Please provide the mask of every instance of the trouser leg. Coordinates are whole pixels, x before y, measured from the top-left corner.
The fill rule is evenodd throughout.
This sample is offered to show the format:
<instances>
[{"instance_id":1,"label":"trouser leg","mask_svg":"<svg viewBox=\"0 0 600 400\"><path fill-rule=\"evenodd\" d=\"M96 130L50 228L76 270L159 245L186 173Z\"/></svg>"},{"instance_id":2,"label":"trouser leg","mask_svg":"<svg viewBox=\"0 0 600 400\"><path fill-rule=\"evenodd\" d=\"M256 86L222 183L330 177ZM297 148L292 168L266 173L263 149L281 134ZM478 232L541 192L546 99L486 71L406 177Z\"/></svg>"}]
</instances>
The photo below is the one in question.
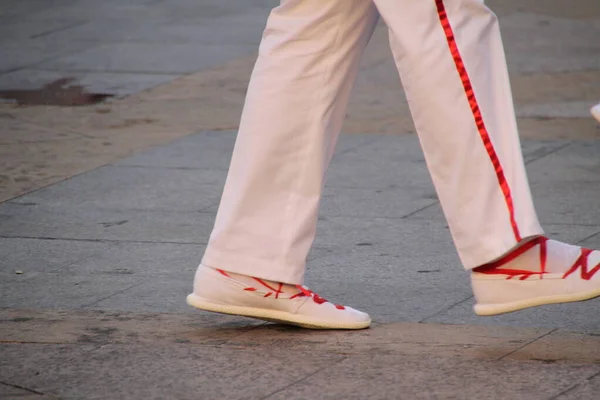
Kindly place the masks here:
<instances>
[{"instance_id":1,"label":"trouser leg","mask_svg":"<svg viewBox=\"0 0 600 400\"><path fill-rule=\"evenodd\" d=\"M379 12L389 27L391 47L403 84L429 169L458 251L465 268L470 269L501 256L524 238L542 233L533 204L523 162L503 48L496 16L479 0L374 0Z\"/></svg>"},{"instance_id":2,"label":"trouser leg","mask_svg":"<svg viewBox=\"0 0 600 400\"><path fill-rule=\"evenodd\" d=\"M307 255L314 238L324 176L340 130L361 54L371 36L378 17L375 7L370 0L285 0L272 11L267 23L250 83L231 164L213 231L202 264L242 274L293 284L302 283Z\"/></svg>"}]
</instances>

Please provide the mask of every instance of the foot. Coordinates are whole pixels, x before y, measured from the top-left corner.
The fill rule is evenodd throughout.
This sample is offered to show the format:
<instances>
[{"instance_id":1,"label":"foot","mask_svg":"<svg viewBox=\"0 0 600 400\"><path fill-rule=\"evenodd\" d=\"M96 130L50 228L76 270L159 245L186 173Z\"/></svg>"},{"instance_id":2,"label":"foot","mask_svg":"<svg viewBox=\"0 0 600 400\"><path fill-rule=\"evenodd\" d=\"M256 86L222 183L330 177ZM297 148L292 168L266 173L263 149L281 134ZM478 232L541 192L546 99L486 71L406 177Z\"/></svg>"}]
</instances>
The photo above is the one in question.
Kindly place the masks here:
<instances>
[{"instance_id":1,"label":"foot","mask_svg":"<svg viewBox=\"0 0 600 400\"><path fill-rule=\"evenodd\" d=\"M600 296L600 252L570 245L540 236L525 243L512 252L498 260L474 269L471 276L476 303L474 310L476 314L485 316L505 313L539 305L587 300Z\"/></svg>"},{"instance_id":2,"label":"foot","mask_svg":"<svg viewBox=\"0 0 600 400\"><path fill-rule=\"evenodd\" d=\"M592 114L596 119L600 124L600 103L593 107L592 106L591 112Z\"/></svg>"},{"instance_id":3,"label":"foot","mask_svg":"<svg viewBox=\"0 0 600 400\"><path fill-rule=\"evenodd\" d=\"M197 270L194 285L194 292L187 297L187 302L192 306L203 310L227 314L239 315L268 321L299 326L312 329L360 329L367 328L371 321L369 315L352 308L330 303L305 287L298 285L289 285L231 273L201 265Z\"/></svg>"}]
</instances>

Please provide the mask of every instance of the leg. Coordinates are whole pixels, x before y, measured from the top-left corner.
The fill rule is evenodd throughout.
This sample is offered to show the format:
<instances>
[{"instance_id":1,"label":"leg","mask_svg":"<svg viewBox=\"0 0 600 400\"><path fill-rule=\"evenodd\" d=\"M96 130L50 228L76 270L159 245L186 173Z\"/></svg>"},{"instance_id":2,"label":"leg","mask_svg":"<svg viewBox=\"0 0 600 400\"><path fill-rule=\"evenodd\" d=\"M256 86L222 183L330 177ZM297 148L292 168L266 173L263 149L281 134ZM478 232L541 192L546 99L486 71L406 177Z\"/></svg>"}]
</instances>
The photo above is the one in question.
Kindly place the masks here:
<instances>
[{"instance_id":1,"label":"leg","mask_svg":"<svg viewBox=\"0 0 600 400\"><path fill-rule=\"evenodd\" d=\"M391 47L403 82L424 153L456 246L465 268L470 269L501 256L524 238L542 233L532 201L523 162L502 45L495 16L478 0L446 0L404 1L402 9L398 11L397 2L388 0L377 0L376 4L389 27Z\"/></svg>"},{"instance_id":2,"label":"leg","mask_svg":"<svg viewBox=\"0 0 600 400\"><path fill-rule=\"evenodd\" d=\"M289 0L273 10L269 18L249 87L233 157L213 232L202 263L209 266L291 284L302 283L306 257L313 240L325 171L331 157L342 122L361 54L371 35L377 20L377 13L370 0Z\"/></svg>"},{"instance_id":3,"label":"leg","mask_svg":"<svg viewBox=\"0 0 600 400\"><path fill-rule=\"evenodd\" d=\"M325 175L341 126L361 55L374 30L378 15L371 0L284 0L272 12L269 18L250 83L230 168L213 231L201 265L196 274L193 293L188 296L188 302L195 307L206 310L253 317L314 328L357 329L366 327L371 323L368 315L348 307L332 304L302 286L306 257L314 238L319 204Z\"/></svg>"},{"instance_id":4,"label":"leg","mask_svg":"<svg viewBox=\"0 0 600 400\"><path fill-rule=\"evenodd\" d=\"M491 315L543 304L584 300L600 295L600 252L569 245L543 237L532 202L524 167L517 131L503 49L495 15L479 0L430 0L406 3L405 13L395 12L396 1L376 0L378 8L390 27L392 49L404 84L424 152L457 248L465 267L474 270L471 276L476 301L475 312L481 315ZM411 24L406 15L419 23Z\"/></svg>"}]
</instances>

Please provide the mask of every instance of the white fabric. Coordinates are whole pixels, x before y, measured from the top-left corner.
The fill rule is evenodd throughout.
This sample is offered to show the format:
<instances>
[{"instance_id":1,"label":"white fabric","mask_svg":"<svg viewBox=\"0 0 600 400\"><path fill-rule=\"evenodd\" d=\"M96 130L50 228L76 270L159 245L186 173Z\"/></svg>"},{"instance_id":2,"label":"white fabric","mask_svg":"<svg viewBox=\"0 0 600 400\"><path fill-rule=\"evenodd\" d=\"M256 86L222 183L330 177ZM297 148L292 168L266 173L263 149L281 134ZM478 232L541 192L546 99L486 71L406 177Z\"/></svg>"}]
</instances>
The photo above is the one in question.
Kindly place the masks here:
<instances>
[{"instance_id":1,"label":"white fabric","mask_svg":"<svg viewBox=\"0 0 600 400\"><path fill-rule=\"evenodd\" d=\"M591 112L592 114L599 123L600 123L600 103L598 103L598 104L593 107L592 106Z\"/></svg>"},{"instance_id":2,"label":"white fabric","mask_svg":"<svg viewBox=\"0 0 600 400\"><path fill-rule=\"evenodd\" d=\"M506 199L500 187L497 174L483 143L439 18L435 0L285 0L270 14L251 79L230 169L214 228L202 264L229 271L294 284L302 282L307 254L314 238L318 209L326 169L334 149L363 50L370 38L380 13L389 28L391 46L430 171L462 262L468 270L498 257L517 244L517 239L511 226ZM502 45L495 15L479 0L447 0L443 3L487 129L512 195L515 222L522 238L542 234L532 202L522 159Z\"/></svg>"}]
</instances>

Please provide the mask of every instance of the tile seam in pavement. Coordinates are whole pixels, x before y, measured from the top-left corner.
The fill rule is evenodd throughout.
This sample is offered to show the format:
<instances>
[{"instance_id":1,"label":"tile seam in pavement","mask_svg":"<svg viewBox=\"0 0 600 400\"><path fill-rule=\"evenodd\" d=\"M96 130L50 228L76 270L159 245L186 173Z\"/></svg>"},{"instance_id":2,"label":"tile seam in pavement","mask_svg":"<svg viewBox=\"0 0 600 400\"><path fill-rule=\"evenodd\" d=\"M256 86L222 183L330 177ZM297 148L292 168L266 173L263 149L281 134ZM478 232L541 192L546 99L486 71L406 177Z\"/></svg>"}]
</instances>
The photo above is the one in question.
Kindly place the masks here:
<instances>
[{"instance_id":1,"label":"tile seam in pavement","mask_svg":"<svg viewBox=\"0 0 600 400\"><path fill-rule=\"evenodd\" d=\"M439 204L439 200L438 200L426 206L422 207L403 216L398 218L397 216L396 219L410 219L410 217L428 209L438 204Z\"/></svg>"},{"instance_id":2,"label":"tile seam in pavement","mask_svg":"<svg viewBox=\"0 0 600 400\"><path fill-rule=\"evenodd\" d=\"M87 24L90 22L83 20L85 21L79 21L75 23L69 25L63 26L53 29L36 34L29 36L28 39L34 39L46 36L54 33L61 32L67 30Z\"/></svg>"},{"instance_id":3,"label":"tile seam in pavement","mask_svg":"<svg viewBox=\"0 0 600 400\"><path fill-rule=\"evenodd\" d=\"M565 390L550 398L549 400L554 400L558 399L562 396L573 390L574 390L582 385L600 375L600 371L595 373L590 376L566 389Z\"/></svg>"},{"instance_id":4,"label":"tile seam in pavement","mask_svg":"<svg viewBox=\"0 0 600 400\"><path fill-rule=\"evenodd\" d=\"M132 285L126 288L110 294L110 295L104 297L87 304L82 305L81 308L84 309L91 307L101 302L110 298L128 291L143 284L147 282L147 280L146 279L142 279L137 283Z\"/></svg>"},{"instance_id":5,"label":"tile seam in pavement","mask_svg":"<svg viewBox=\"0 0 600 400\"><path fill-rule=\"evenodd\" d=\"M45 393L44 393L25 387L19 385L6 382L0 380L0 384L14 388L22 390L38 395L46 396L57 399L59 398Z\"/></svg>"},{"instance_id":6,"label":"tile seam in pavement","mask_svg":"<svg viewBox=\"0 0 600 400\"><path fill-rule=\"evenodd\" d=\"M0 235L0 239L23 239L40 240L44 240L71 241L91 242L106 243L128 243L151 244L170 244L193 245L206 245L208 242L189 242L167 241L155 241L133 240L109 239L92 239L70 238L47 237L21 236L14 236Z\"/></svg>"},{"instance_id":7,"label":"tile seam in pavement","mask_svg":"<svg viewBox=\"0 0 600 400\"><path fill-rule=\"evenodd\" d=\"M99 250L93 252L93 253L75 261L67 263L58 267L53 271L50 272L38 271L31 273L30 272L26 278L20 281L25 282L36 277L41 275L45 273L57 273L64 269L86 260L97 256L106 250Z\"/></svg>"},{"instance_id":8,"label":"tile seam in pavement","mask_svg":"<svg viewBox=\"0 0 600 400\"><path fill-rule=\"evenodd\" d=\"M30 125L48 130L57 131L68 133L79 136L79 138L69 138L54 140L57 141L63 141L76 140L80 138L91 139L97 139L96 136L89 135L81 131L68 128L61 127L60 129L56 129L40 123L36 120L24 118L17 116L9 115L11 116L10 120L21 123L30 124ZM45 141L36 140L31 143L49 142L50 141ZM68 179L77 175L73 175L64 179ZM92 170L81 172L84 173L91 171ZM26 142L19 142L22 143L28 143Z\"/></svg>"},{"instance_id":9,"label":"tile seam in pavement","mask_svg":"<svg viewBox=\"0 0 600 400\"><path fill-rule=\"evenodd\" d=\"M342 357L341 359L337 360L326 366L319 368L315 371L281 388L276 390L269 394L261 398L261 400L264 400L293 386L306 380L327 369L334 367L344 361L348 359L348 357Z\"/></svg>"},{"instance_id":10,"label":"tile seam in pavement","mask_svg":"<svg viewBox=\"0 0 600 400\"><path fill-rule=\"evenodd\" d=\"M113 74L124 74L147 75L163 75L176 76L175 80L176 79L198 72L198 71L187 72L175 71L151 71L147 70L143 71L133 70L108 70L80 69L70 69L58 68L54 69L50 68L33 68L29 67L26 69L34 69L38 71L55 72L61 72L67 75L70 73L90 73ZM161 85L157 85L150 88L137 92L136 94L142 93L142 92L157 88L157 87ZM166 82L162 84L169 84L171 82Z\"/></svg>"},{"instance_id":11,"label":"tile seam in pavement","mask_svg":"<svg viewBox=\"0 0 600 400\"><path fill-rule=\"evenodd\" d=\"M268 324L268 322L264 322L256 325L252 327L246 331L240 332L239 334L225 340L221 343L220 343L215 347L220 348L221 348L228 345L231 341L239 338L252 331L257 329L258 328L263 327Z\"/></svg>"},{"instance_id":12,"label":"tile seam in pavement","mask_svg":"<svg viewBox=\"0 0 600 400\"><path fill-rule=\"evenodd\" d=\"M464 299L457 302L443 309L436 312L431 315L426 317L419 321L417 322L420 323L427 323L427 319L428 320L448 311L453 308L473 298L473 295L470 295Z\"/></svg>"},{"instance_id":13,"label":"tile seam in pavement","mask_svg":"<svg viewBox=\"0 0 600 400\"><path fill-rule=\"evenodd\" d=\"M84 50L80 49L73 51L59 52L60 54L55 55L36 62L23 64L17 67L10 68L6 70L0 70L0 75L5 74L9 74L24 69L38 69L33 67L41 64L55 60L60 58L72 56L82 52L82 51L86 51L97 47L104 42L97 42L96 41L97 45L85 48Z\"/></svg>"},{"instance_id":14,"label":"tile seam in pavement","mask_svg":"<svg viewBox=\"0 0 600 400\"><path fill-rule=\"evenodd\" d=\"M554 328L543 334L538 337L531 340L514 350L502 356L497 359L499 361L503 360L508 357L523 349L537 341L559 330L557 329L559 328Z\"/></svg>"},{"instance_id":15,"label":"tile seam in pavement","mask_svg":"<svg viewBox=\"0 0 600 400\"><path fill-rule=\"evenodd\" d=\"M560 151L573 145L573 141L569 141L571 142L568 142L537 157L529 160L525 162L525 165L528 165L534 162L556 153Z\"/></svg>"},{"instance_id":16,"label":"tile seam in pavement","mask_svg":"<svg viewBox=\"0 0 600 400\"><path fill-rule=\"evenodd\" d=\"M583 243L583 242L592 238L600 234L600 231L598 231L576 242L576 244ZM597 225L593 225L591 226L595 226Z\"/></svg>"}]
</instances>

